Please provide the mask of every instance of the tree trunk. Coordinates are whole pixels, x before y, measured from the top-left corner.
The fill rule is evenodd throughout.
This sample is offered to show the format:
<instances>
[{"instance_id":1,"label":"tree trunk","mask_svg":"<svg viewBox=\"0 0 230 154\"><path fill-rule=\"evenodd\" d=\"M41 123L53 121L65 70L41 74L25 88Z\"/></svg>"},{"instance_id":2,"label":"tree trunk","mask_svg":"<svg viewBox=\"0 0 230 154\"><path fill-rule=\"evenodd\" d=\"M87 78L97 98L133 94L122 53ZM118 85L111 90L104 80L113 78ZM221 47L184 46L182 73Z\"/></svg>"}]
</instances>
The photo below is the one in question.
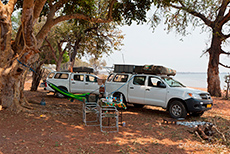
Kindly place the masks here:
<instances>
[{"instance_id":1,"label":"tree trunk","mask_svg":"<svg viewBox=\"0 0 230 154\"><path fill-rule=\"evenodd\" d=\"M37 60L36 53L38 52L36 48L36 42L33 35L32 31L33 23L33 10L29 9L23 9L22 18L22 25L20 28L16 38L14 42L11 42L11 31L12 27L11 20L11 14L12 12L8 12L11 6L13 12L14 4L17 2L12 0L8 5L4 5L0 3L2 9L0 9L0 13L2 18L0 24L0 38L1 36L0 43L0 104L5 107L17 113L21 111L26 110L25 106L28 104L24 96L23 92L25 80L28 68L25 66L30 64ZM28 8L28 6L33 7L34 1L24 0L25 6L23 4L23 8Z\"/></svg>"},{"instance_id":2,"label":"tree trunk","mask_svg":"<svg viewBox=\"0 0 230 154\"><path fill-rule=\"evenodd\" d=\"M37 91L37 89L40 83L40 81L43 75L44 71L44 70L41 69L41 67L43 64L44 63L40 61L36 63L38 63L37 67L36 65L35 73L34 71L32 77L33 81L32 79L32 85L30 90L33 91Z\"/></svg>"},{"instance_id":3,"label":"tree trunk","mask_svg":"<svg viewBox=\"0 0 230 154\"><path fill-rule=\"evenodd\" d=\"M74 50L72 54L71 54L69 66L68 70L71 72L73 72L73 68L75 61L75 57L76 59L77 52L80 47L79 45L81 41L82 37L79 36L77 40L75 41Z\"/></svg>"},{"instance_id":4,"label":"tree trunk","mask_svg":"<svg viewBox=\"0 0 230 154\"><path fill-rule=\"evenodd\" d=\"M9 74L5 76L1 76L1 84L0 105L1 103L3 107L8 108L12 111L13 111L17 113L25 110L27 110L23 107L28 106L27 100L25 99L23 91L24 87L25 80L27 72L28 71L22 71L25 72L17 75L11 75Z\"/></svg>"},{"instance_id":5,"label":"tree trunk","mask_svg":"<svg viewBox=\"0 0 230 154\"><path fill-rule=\"evenodd\" d=\"M211 46L209 50L208 49L209 55L208 72L207 71L208 79L207 78L208 86L208 91L212 96L221 97L220 79L219 78L219 57L222 50L221 49L221 38L215 35L215 33L213 33L213 36Z\"/></svg>"}]
</instances>

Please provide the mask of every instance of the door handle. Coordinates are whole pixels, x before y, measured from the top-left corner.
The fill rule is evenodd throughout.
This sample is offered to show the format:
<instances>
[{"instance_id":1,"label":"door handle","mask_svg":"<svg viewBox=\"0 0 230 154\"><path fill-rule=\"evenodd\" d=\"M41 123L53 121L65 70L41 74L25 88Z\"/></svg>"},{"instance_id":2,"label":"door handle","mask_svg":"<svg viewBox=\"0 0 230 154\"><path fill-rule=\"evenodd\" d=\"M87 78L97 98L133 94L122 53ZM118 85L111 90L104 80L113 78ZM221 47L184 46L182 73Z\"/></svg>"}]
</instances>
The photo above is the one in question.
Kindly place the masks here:
<instances>
[{"instance_id":1,"label":"door handle","mask_svg":"<svg viewBox=\"0 0 230 154\"><path fill-rule=\"evenodd\" d=\"M85 83L85 85L88 85L88 83Z\"/></svg>"},{"instance_id":2,"label":"door handle","mask_svg":"<svg viewBox=\"0 0 230 154\"><path fill-rule=\"evenodd\" d=\"M72 82L72 84L75 84L75 82Z\"/></svg>"},{"instance_id":3,"label":"door handle","mask_svg":"<svg viewBox=\"0 0 230 154\"><path fill-rule=\"evenodd\" d=\"M134 87L130 87L130 89L134 89Z\"/></svg>"},{"instance_id":4,"label":"door handle","mask_svg":"<svg viewBox=\"0 0 230 154\"><path fill-rule=\"evenodd\" d=\"M146 91L150 91L150 89L146 89Z\"/></svg>"}]
</instances>

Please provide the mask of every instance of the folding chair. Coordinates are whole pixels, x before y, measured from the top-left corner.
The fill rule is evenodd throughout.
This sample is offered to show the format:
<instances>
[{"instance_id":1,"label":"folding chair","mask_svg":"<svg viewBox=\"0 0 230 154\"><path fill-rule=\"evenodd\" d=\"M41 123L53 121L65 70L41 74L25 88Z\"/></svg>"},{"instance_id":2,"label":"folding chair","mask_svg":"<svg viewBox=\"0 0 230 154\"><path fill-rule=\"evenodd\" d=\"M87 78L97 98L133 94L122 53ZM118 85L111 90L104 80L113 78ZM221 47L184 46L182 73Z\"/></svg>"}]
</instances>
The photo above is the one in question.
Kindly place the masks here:
<instances>
[{"instance_id":1,"label":"folding chair","mask_svg":"<svg viewBox=\"0 0 230 154\"><path fill-rule=\"evenodd\" d=\"M99 117L100 111L100 106L96 103L98 102L87 102L84 98L83 101L83 121L85 124L85 126L100 126L100 121Z\"/></svg>"},{"instance_id":2,"label":"folding chair","mask_svg":"<svg viewBox=\"0 0 230 154\"><path fill-rule=\"evenodd\" d=\"M118 132L119 130L118 121L119 123L119 113L116 107L112 106L104 106L102 102L100 102L100 126L101 132Z\"/></svg>"}]
</instances>

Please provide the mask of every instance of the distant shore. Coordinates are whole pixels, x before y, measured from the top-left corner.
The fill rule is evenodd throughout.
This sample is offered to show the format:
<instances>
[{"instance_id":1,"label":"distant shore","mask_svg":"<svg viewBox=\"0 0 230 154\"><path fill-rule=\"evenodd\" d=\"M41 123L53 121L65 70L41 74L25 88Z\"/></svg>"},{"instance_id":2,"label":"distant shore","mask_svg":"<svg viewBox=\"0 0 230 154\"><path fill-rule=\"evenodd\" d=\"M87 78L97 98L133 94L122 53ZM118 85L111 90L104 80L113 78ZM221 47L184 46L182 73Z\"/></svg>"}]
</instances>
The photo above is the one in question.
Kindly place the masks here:
<instances>
[{"instance_id":1,"label":"distant shore","mask_svg":"<svg viewBox=\"0 0 230 154\"><path fill-rule=\"evenodd\" d=\"M187 87L189 88L198 89L199 90L206 91L207 93L207 88L203 88L195 87Z\"/></svg>"}]
</instances>

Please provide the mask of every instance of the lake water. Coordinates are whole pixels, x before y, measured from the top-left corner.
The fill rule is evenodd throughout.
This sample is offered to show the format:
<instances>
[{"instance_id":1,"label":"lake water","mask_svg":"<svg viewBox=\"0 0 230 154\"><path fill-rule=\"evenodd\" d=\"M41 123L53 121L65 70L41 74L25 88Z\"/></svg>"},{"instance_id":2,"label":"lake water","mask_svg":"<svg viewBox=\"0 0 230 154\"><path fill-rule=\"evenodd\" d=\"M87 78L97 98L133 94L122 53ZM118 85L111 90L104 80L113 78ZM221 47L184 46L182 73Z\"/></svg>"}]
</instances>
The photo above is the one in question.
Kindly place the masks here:
<instances>
[{"instance_id":1,"label":"lake water","mask_svg":"<svg viewBox=\"0 0 230 154\"><path fill-rule=\"evenodd\" d=\"M207 73L182 73L178 72L173 78L179 81L186 86L190 87L207 88ZM224 76L228 74L226 73L220 73L219 77L220 75L221 89L223 89L226 85L226 83L224 81Z\"/></svg>"}]
</instances>

